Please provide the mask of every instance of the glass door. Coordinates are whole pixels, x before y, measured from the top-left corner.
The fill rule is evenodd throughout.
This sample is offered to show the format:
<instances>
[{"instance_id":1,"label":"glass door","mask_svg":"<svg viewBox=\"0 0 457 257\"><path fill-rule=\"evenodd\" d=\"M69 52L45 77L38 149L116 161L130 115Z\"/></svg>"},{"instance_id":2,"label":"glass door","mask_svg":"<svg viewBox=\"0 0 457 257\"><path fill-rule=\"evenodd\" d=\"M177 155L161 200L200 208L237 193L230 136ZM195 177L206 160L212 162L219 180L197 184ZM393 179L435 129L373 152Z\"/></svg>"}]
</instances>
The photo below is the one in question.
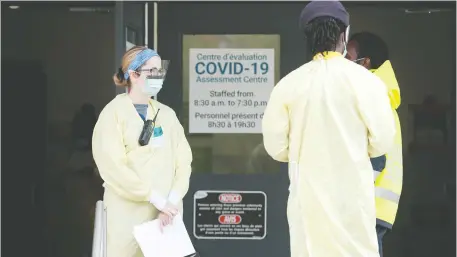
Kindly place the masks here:
<instances>
[{"instance_id":1,"label":"glass door","mask_svg":"<svg viewBox=\"0 0 457 257\"><path fill-rule=\"evenodd\" d=\"M280 78L283 65L283 32L276 29L274 19L269 19L282 6L248 3L181 3L161 2L159 6L159 52L162 57L172 62L163 88L157 99L175 110L184 128L193 153L192 173L190 187L184 201L184 221L196 248L202 256L267 256L288 256L288 229L286 217L286 208L288 180L286 172L281 172L279 163L270 158L264 149L261 132L261 117L270 93L276 83ZM262 13L255 22L251 21L253 13ZM209 22L199 22L202 16Z\"/></svg>"}]
</instances>

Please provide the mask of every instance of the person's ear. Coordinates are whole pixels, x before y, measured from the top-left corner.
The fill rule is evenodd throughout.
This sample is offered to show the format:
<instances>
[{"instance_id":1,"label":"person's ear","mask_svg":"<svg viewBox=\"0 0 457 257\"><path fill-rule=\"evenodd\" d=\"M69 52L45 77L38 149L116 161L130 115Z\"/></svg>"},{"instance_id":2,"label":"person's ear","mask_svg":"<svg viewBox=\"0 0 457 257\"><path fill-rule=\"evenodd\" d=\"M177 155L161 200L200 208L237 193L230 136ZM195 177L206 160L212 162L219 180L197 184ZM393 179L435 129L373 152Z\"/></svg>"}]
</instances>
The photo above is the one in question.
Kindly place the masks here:
<instances>
[{"instance_id":1,"label":"person's ear","mask_svg":"<svg viewBox=\"0 0 457 257\"><path fill-rule=\"evenodd\" d=\"M371 59L368 57L367 57L363 59L361 65L365 67L367 69L371 69Z\"/></svg>"},{"instance_id":2,"label":"person's ear","mask_svg":"<svg viewBox=\"0 0 457 257\"><path fill-rule=\"evenodd\" d=\"M138 76L138 75L135 71L131 70L128 70L129 77L132 78L137 78Z\"/></svg>"}]
</instances>

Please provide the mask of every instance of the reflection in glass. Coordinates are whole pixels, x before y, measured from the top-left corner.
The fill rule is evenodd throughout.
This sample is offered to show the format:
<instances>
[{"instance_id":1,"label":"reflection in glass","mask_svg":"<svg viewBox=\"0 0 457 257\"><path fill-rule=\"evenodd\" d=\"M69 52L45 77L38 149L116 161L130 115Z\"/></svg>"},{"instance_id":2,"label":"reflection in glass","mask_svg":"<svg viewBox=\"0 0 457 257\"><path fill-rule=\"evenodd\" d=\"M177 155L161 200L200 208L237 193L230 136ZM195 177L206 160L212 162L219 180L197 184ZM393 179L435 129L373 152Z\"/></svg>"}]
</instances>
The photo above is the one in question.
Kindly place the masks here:
<instances>
[{"instance_id":1,"label":"reflection in glass","mask_svg":"<svg viewBox=\"0 0 457 257\"><path fill-rule=\"evenodd\" d=\"M266 151L264 146L262 142L254 148L249 157L247 173L272 173L277 172L280 168L280 163L274 160L270 157Z\"/></svg>"}]
</instances>

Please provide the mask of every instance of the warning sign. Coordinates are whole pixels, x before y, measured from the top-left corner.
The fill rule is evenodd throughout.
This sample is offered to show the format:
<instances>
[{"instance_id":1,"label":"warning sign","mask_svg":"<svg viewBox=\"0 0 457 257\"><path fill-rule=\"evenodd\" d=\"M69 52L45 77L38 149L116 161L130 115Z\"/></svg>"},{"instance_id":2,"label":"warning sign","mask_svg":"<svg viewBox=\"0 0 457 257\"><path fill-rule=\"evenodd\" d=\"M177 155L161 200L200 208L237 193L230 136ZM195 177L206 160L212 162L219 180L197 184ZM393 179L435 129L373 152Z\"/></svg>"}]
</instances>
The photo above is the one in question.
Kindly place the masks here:
<instances>
[{"instance_id":1,"label":"warning sign","mask_svg":"<svg viewBox=\"0 0 457 257\"><path fill-rule=\"evenodd\" d=\"M260 240L266 237L266 193L258 191L197 191L194 195L194 223L193 227L194 235L197 239L255 239Z\"/></svg>"}]
</instances>

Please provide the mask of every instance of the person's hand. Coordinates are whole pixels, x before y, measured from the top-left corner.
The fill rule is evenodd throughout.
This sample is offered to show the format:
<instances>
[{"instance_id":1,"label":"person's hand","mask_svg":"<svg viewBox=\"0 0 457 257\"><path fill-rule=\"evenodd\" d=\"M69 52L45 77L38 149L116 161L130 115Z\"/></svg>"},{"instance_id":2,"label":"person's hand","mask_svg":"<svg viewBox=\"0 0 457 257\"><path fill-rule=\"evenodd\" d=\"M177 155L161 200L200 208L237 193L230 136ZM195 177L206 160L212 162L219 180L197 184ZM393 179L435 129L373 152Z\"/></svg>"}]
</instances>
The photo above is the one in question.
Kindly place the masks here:
<instances>
[{"instance_id":1,"label":"person's hand","mask_svg":"<svg viewBox=\"0 0 457 257\"><path fill-rule=\"evenodd\" d=\"M170 216L171 217L175 216L178 212L178 208L176 206L166 199L162 197L161 196L161 195L155 192L153 192L150 197L150 203L152 203L159 211L164 213Z\"/></svg>"},{"instance_id":2,"label":"person's hand","mask_svg":"<svg viewBox=\"0 0 457 257\"><path fill-rule=\"evenodd\" d=\"M160 212L158 216L160 228L160 231L163 232L164 227L168 226L168 225L172 224L173 218L173 217L162 212Z\"/></svg>"},{"instance_id":3,"label":"person's hand","mask_svg":"<svg viewBox=\"0 0 457 257\"><path fill-rule=\"evenodd\" d=\"M171 219L178 214L178 208L176 206L169 202L167 202L164 207L160 210L163 214L168 215Z\"/></svg>"}]
</instances>

